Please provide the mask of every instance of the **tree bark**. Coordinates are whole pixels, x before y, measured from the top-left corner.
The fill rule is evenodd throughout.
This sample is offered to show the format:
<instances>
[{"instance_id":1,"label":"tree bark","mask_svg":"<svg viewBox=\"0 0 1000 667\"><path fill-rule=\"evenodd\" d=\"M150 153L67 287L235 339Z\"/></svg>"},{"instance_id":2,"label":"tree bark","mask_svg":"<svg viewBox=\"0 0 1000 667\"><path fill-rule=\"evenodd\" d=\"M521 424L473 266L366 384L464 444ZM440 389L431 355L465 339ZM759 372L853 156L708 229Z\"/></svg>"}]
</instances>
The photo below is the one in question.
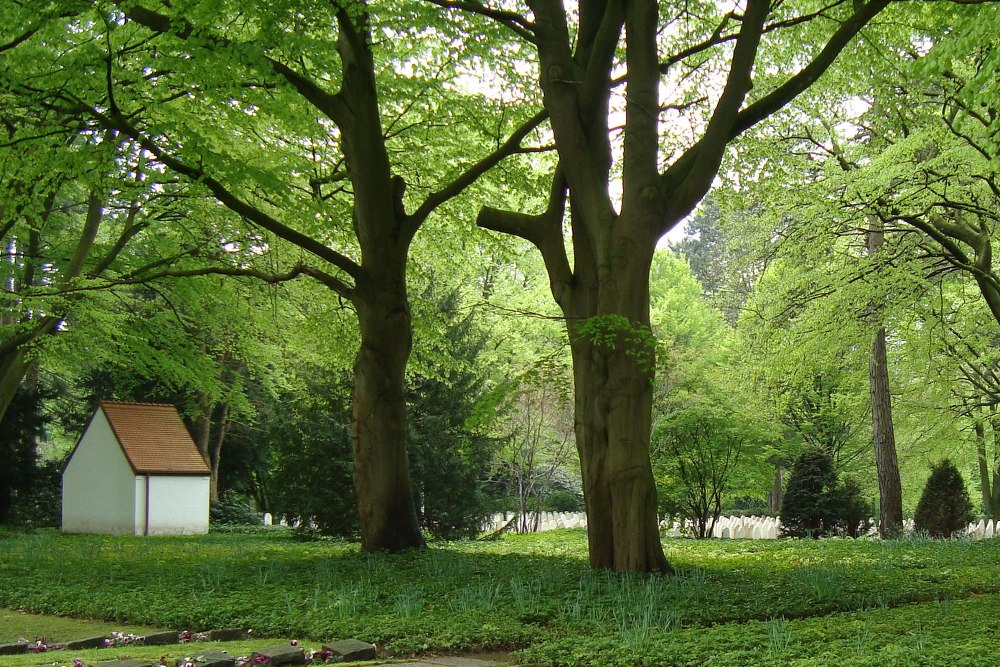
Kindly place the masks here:
<instances>
[{"instance_id":1,"label":"tree bark","mask_svg":"<svg viewBox=\"0 0 1000 667\"><path fill-rule=\"evenodd\" d=\"M362 548L366 551L386 550L392 552L424 547L425 543L417 521L405 441L405 368L412 347L411 318L405 287L405 263L394 281L370 292L367 298L355 300L361 332L361 345L354 364L355 381L353 399L352 439L354 455L354 480L359 509Z\"/></svg>"},{"instance_id":2,"label":"tree bark","mask_svg":"<svg viewBox=\"0 0 1000 667\"><path fill-rule=\"evenodd\" d=\"M891 404L886 346L886 328L880 325L875 332L869 362L870 395L872 418L873 440L880 497L880 513L879 532L884 539L896 536L902 529L902 504L900 475L897 460ZM881 222L874 220L867 233L867 248L869 256L879 253L884 243L884 233ZM873 302L868 307L877 319L881 315L881 304Z\"/></svg>"},{"instance_id":3,"label":"tree bark","mask_svg":"<svg viewBox=\"0 0 1000 667\"><path fill-rule=\"evenodd\" d=\"M50 315L41 317L34 329L24 338L23 343L15 345L0 355L0 420L4 416L20 384L34 362L29 353L29 344L34 343L47 334L55 332L62 318ZM63 285L81 275L86 261L90 254L103 218L104 210L104 200L95 192L91 192L88 198L88 208L80 238L67 265L61 274L59 282ZM28 275L34 274L30 262L27 268Z\"/></svg>"},{"instance_id":4,"label":"tree bark","mask_svg":"<svg viewBox=\"0 0 1000 667\"><path fill-rule=\"evenodd\" d=\"M889 386L885 337L886 333L884 328L879 328L875 335L869 367L873 433L880 498L880 535L884 538L894 537L902 529L902 512L901 485L896 453Z\"/></svg>"},{"instance_id":5,"label":"tree bark","mask_svg":"<svg viewBox=\"0 0 1000 667\"><path fill-rule=\"evenodd\" d=\"M577 235L575 280L571 288L557 297L567 321L573 364L575 399L575 431L588 519L588 543L591 568L636 572L667 572L671 569L664 555L659 535L655 485L649 453L655 359L655 344L649 324L649 269L656 241L628 232L631 220L621 215L615 224L618 234L596 239L596 243Z\"/></svg>"}]
</instances>

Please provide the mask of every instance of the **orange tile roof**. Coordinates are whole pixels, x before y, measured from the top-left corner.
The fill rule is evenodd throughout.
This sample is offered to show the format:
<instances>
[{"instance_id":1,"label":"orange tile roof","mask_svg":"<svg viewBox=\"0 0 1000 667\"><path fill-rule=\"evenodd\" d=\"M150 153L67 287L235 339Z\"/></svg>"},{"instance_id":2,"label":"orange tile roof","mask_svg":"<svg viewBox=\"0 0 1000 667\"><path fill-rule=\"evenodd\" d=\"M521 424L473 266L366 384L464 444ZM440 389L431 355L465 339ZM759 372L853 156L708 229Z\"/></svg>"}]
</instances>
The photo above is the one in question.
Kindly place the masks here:
<instances>
[{"instance_id":1,"label":"orange tile roof","mask_svg":"<svg viewBox=\"0 0 1000 667\"><path fill-rule=\"evenodd\" d=\"M210 474L211 469L194 442L174 405L102 401L100 406L108 420L133 470L139 474Z\"/></svg>"}]
</instances>

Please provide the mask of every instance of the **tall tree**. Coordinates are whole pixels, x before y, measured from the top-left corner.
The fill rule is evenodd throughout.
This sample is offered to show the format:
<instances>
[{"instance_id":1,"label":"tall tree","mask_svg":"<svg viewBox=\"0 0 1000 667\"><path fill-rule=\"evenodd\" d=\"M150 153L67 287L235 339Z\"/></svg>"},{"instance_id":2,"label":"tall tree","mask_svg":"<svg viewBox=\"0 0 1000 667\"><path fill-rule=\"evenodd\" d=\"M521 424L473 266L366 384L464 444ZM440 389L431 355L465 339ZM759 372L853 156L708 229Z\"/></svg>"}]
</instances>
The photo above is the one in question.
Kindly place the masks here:
<instances>
[{"instance_id":1,"label":"tall tree","mask_svg":"<svg viewBox=\"0 0 1000 667\"><path fill-rule=\"evenodd\" d=\"M577 436L587 508L591 567L633 571L669 570L658 536L655 492L649 457L653 359L649 329L649 267L658 239L688 214L708 191L732 140L786 106L824 74L862 28L891 3L885 0L834 3L819 9L810 3L780 3L752 0L726 13L710 3L700 7L699 19L688 13L688 3L662 3L651 0L588 0L571 9L556 0L527 0L533 18L481 6L440 0L439 4L487 13L534 45L539 58L539 82L559 158L547 211L536 215L485 208L477 221L484 228L520 236L534 243L544 257L552 292L568 324L574 364ZM792 75L772 76L765 62L804 63ZM617 84L624 84L623 114L611 114ZM561 232L568 202L572 264ZM659 99L665 83L679 94L668 104ZM686 144L680 120L684 119L695 137ZM783 35L799 48L781 52ZM757 57L763 41L770 56ZM615 143L610 131L613 124L621 141ZM706 96L696 89L703 86L713 92ZM680 72L690 67L690 79Z\"/></svg>"},{"instance_id":2,"label":"tall tree","mask_svg":"<svg viewBox=\"0 0 1000 667\"><path fill-rule=\"evenodd\" d=\"M406 197L405 169L394 163L393 140L404 143L409 129L429 126L445 82L424 74L447 71L455 78L455 62L442 55L451 36L426 27L412 7L407 13L416 20L399 24L398 4L357 1L327 5L304 2L269 6L230 2L192 8L163 3L102 2L67 21L51 21L44 36L78 59L77 66L107 84L99 94L75 86L56 51L45 52L37 34L3 53L9 57L30 43L32 60L3 75L2 84L26 98L88 116L95 124L134 140L159 164L190 181L262 232L261 250L298 247L298 262L274 261L286 278L304 274L315 277L354 307L362 339L354 364L352 431L355 480L363 549L397 551L425 544L417 522L405 444L405 369L412 345L412 324L406 284L407 259L414 235L432 213L513 152L543 117L514 116L519 125L499 122L493 150L456 168L426 169L433 184L421 197ZM104 45L96 57L80 43ZM43 76L21 76L27 67L43 72ZM454 142L454 127L437 140ZM230 273L260 274L231 268Z\"/></svg>"},{"instance_id":3,"label":"tall tree","mask_svg":"<svg viewBox=\"0 0 1000 667\"><path fill-rule=\"evenodd\" d=\"M871 402L872 428L880 502L879 532L883 538L889 538L901 532L903 527L901 483L896 451L895 434L893 422L886 344L886 328L878 321L874 335L869 362L869 382ZM867 233L867 249L870 254L878 253L883 246L884 232L877 222ZM880 309L877 304L871 309L877 318Z\"/></svg>"}]
</instances>

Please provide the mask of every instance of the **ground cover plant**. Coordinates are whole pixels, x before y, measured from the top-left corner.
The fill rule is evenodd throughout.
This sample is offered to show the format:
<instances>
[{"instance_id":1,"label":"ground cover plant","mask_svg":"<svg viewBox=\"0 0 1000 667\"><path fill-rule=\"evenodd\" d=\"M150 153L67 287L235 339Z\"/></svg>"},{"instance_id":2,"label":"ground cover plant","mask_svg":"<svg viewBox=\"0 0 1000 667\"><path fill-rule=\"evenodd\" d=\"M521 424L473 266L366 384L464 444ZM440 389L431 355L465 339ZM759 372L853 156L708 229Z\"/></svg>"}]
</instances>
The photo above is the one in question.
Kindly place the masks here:
<instances>
[{"instance_id":1,"label":"ground cover plant","mask_svg":"<svg viewBox=\"0 0 1000 667\"><path fill-rule=\"evenodd\" d=\"M987 654L979 642L999 629L998 611L1000 548L993 542L915 540L890 542L845 540L719 541L667 540L664 547L679 570L675 576L622 575L589 570L584 532L567 530L505 538L495 542L458 542L394 556L362 553L356 544L333 540L299 541L290 533L221 534L184 538L68 536L44 532L0 535L0 606L85 618L196 630L237 625L252 628L256 636L321 641L354 636L376 642L389 655L491 649L520 649L524 659L555 664L823 664L822 654L847 651L852 664L913 664L920 651L955 651L968 657L948 664L974 664Z\"/></svg>"}]
</instances>

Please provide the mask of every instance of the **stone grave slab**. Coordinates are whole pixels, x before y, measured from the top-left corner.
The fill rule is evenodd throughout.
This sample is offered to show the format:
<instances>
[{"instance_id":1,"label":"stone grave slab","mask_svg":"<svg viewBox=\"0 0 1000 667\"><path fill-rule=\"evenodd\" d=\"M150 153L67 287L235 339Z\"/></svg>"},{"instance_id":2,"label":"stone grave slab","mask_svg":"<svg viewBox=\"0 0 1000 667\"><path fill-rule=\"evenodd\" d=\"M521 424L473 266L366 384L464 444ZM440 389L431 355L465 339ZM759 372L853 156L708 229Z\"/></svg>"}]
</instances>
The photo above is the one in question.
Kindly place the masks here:
<instances>
[{"instance_id":1,"label":"stone grave slab","mask_svg":"<svg viewBox=\"0 0 1000 667\"><path fill-rule=\"evenodd\" d=\"M107 637L103 636L93 637L66 642L65 649L70 650L80 650L104 647Z\"/></svg>"},{"instance_id":2,"label":"stone grave slab","mask_svg":"<svg viewBox=\"0 0 1000 667\"><path fill-rule=\"evenodd\" d=\"M15 642L17 643L0 644L0 655L13 655L27 653L28 651L29 644L25 642Z\"/></svg>"},{"instance_id":3,"label":"stone grave slab","mask_svg":"<svg viewBox=\"0 0 1000 667\"><path fill-rule=\"evenodd\" d=\"M246 639L248 635L247 631L242 628L227 628L223 629L212 630L205 633L208 641L238 641Z\"/></svg>"},{"instance_id":4,"label":"stone grave slab","mask_svg":"<svg viewBox=\"0 0 1000 667\"><path fill-rule=\"evenodd\" d=\"M233 667L235 664L235 658L226 653L218 651L204 651L189 656L190 660L198 667ZM188 658L184 658L176 660L176 665L180 667L188 662Z\"/></svg>"},{"instance_id":5,"label":"stone grave slab","mask_svg":"<svg viewBox=\"0 0 1000 667\"><path fill-rule=\"evenodd\" d=\"M341 662L348 662L368 660L372 660L376 658L376 645L356 639L351 638L323 645L323 648L332 652L334 656L339 656Z\"/></svg>"},{"instance_id":6,"label":"stone grave slab","mask_svg":"<svg viewBox=\"0 0 1000 667\"><path fill-rule=\"evenodd\" d=\"M169 631L167 632L154 633L145 635L142 643L146 645L160 645L179 644L179 633L175 631Z\"/></svg>"},{"instance_id":7,"label":"stone grave slab","mask_svg":"<svg viewBox=\"0 0 1000 667\"><path fill-rule=\"evenodd\" d=\"M442 656L426 658L426 662L445 667L492 667L495 663L481 659L459 656Z\"/></svg>"},{"instance_id":8,"label":"stone grave slab","mask_svg":"<svg viewBox=\"0 0 1000 667\"><path fill-rule=\"evenodd\" d=\"M252 657L256 660L260 656L264 657L264 664L269 665L305 664L305 657L303 649L296 646L284 645L263 649L254 653Z\"/></svg>"}]
</instances>

